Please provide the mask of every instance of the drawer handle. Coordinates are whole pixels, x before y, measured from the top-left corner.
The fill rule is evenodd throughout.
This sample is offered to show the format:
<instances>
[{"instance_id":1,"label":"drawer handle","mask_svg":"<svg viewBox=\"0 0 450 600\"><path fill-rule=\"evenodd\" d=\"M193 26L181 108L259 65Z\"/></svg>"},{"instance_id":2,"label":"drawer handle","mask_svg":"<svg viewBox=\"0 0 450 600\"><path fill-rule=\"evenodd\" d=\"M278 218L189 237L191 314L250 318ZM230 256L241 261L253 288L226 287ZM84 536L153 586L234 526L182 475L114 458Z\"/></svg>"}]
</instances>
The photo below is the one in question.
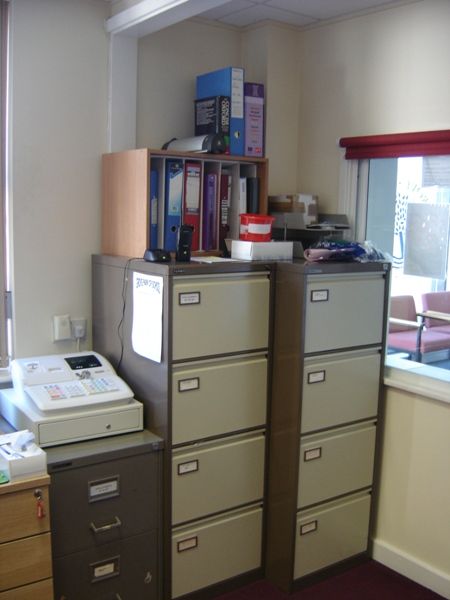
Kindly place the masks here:
<instances>
[{"instance_id":1,"label":"drawer handle","mask_svg":"<svg viewBox=\"0 0 450 600\"><path fill-rule=\"evenodd\" d=\"M115 521L112 523L110 523L100 527L96 527L96 526L92 521L90 524L90 528L95 534L105 532L110 530L121 526L122 524L120 519L116 516L115 517Z\"/></svg>"}]
</instances>

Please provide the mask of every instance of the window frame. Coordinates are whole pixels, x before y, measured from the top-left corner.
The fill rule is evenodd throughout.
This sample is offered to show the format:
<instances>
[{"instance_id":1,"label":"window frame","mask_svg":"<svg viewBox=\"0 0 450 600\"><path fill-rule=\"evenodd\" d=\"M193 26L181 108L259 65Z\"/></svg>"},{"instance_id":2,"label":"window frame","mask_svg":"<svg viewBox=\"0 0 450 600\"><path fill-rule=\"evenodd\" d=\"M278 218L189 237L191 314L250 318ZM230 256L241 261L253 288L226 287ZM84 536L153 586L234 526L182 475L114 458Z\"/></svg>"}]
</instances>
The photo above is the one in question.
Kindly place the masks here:
<instances>
[{"instance_id":1,"label":"window frame","mask_svg":"<svg viewBox=\"0 0 450 600\"><path fill-rule=\"evenodd\" d=\"M367 198L369 174L369 162L371 158L397 158L408 156L450 155L450 130L436 131L341 138L338 145L345 150L342 162L338 207L339 212L347 213L351 227L349 235L358 241L364 241L365 236L367 209L367 201L362 207L360 199ZM385 361L384 383L389 386L418 394L450 404L450 371L404 359L396 359L387 354Z\"/></svg>"}]
</instances>

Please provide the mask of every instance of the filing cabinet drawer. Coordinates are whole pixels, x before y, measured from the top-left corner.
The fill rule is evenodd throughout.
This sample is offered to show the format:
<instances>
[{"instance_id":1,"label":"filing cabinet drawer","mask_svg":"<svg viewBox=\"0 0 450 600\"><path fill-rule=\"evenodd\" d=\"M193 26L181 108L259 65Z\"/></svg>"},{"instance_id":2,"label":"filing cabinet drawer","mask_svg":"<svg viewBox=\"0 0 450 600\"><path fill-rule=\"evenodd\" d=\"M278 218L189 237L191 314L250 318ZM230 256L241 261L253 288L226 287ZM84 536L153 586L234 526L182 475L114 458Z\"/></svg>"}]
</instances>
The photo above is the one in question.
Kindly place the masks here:
<instances>
[{"instance_id":1,"label":"filing cabinet drawer","mask_svg":"<svg viewBox=\"0 0 450 600\"><path fill-rule=\"evenodd\" d=\"M262 516L262 509L258 507L240 511L233 512L219 518L205 520L188 527L177 528L173 531L172 542L172 598L178 597L193 591L256 569L261 566Z\"/></svg>"},{"instance_id":2,"label":"filing cabinet drawer","mask_svg":"<svg viewBox=\"0 0 450 600\"><path fill-rule=\"evenodd\" d=\"M317 434L305 437L301 442L300 447L299 475L298 484L298 508L303 507L372 485L375 440L376 426L371 424L346 427L323 434Z\"/></svg>"},{"instance_id":3,"label":"filing cabinet drawer","mask_svg":"<svg viewBox=\"0 0 450 600\"><path fill-rule=\"evenodd\" d=\"M3 592L0 592L0 600L53 600L53 579L47 579L42 581L41 581Z\"/></svg>"},{"instance_id":4,"label":"filing cabinet drawer","mask_svg":"<svg viewBox=\"0 0 450 600\"><path fill-rule=\"evenodd\" d=\"M377 344L381 344L383 332L383 316L385 283L384 276L380 273L367 274L361 275L351 274L335 276L309 276L306 290L305 354L343 348Z\"/></svg>"},{"instance_id":5,"label":"filing cabinet drawer","mask_svg":"<svg viewBox=\"0 0 450 600\"><path fill-rule=\"evenodd\" d=\"M54 561L55 569L54 578L55 600L97 600L101 598L118 598L138 600L155 600L159 599L158 556L158 543L156 531L124 539L60 558Z\"/></svg>"},{"instance_id":6,"label":"filing cabinet drawer","mask_svg":"<svg viewBox=\"0 0 450 600\"><path fill-rule=\"evenodd\" d=\"M265 435L260 433L229 438L219 442L198 444L190 448L174 451L172 462L172 523L177 524L263 499L265 442Z\"/></svg>"},{"instance_id":7,"label":"filing cabinet drawer","mask_svg":"<svg viewBox=\"0 0 450 600\"><path fill-rule=\"evenodd\" d=\"M53 554L57 556L80 551L92 545L99 545L139 533L157 526L159 511L157 482L159 474L159 453L147 453L129 457L56 472L53 470L50 491L52 502Z\"/></svg>"},{"instance_id":8,"label":"filing cabinet drawer","mask_svg":"<svg viewBox=\"0 0 450 600\"><path fill-rule=\"evenodd\" d=\"M266 348L268 344L269 314L269 293L270 283L268 275L224 276L197 278L184 277L174 281L172 301L173 305L173 360L224 354Z\"/></svg>"},{"instance_id":9,"label":"filing cabinet drawer","mask_svg":"<svg viewBox=\"0 0 450 600\"><path fill-rule=\"evenodd\" d=\"M9 542L0 545L0 591L6 590L34 582L40 579L50 578L52 576L51 553L51 540L50 533L43 534Z\"/></svg>"},{"instance_id":10,"label":"filing cabinet drawer","mask_svg":"<svg viewBox=\"0 0 450 600\"><path fill-rule=\"evenodd\" d=\"M267 358L263 356L247 357L247 358L212 361L176 368L172 378L172 443L177 444L228 433L266 424L267 384Z\"/></svg>"},{"instance_id":11,"label":"filing cabinet drawer","mask_svg":"<svg viewBox=\"0 0 450 600\"><path fill-rule=\"evenodd\" d=\"M2 519L2 524L0 528L0 543L46 532L50 530L50 510L48 494L48 486L36 486L23 490L4 494L1 498L1 511L2 515L8 515L8 519ZM40 490L43 504L45 509L43 518L38 518L36 510L37 500L34 494L36 490Z\"/></svg>"},{"instance_id":12,"label":"filing cabinet drawer","mask_svg":"<svg viewBox=\"0 0 450 600\"><path fill-rule=\"evenodd\" d=\"M315 509L299 512L297 520L294 573L294 578L296 579L332 564L366 551L368 543L368 533L370 506L370 494L362 494L337 502L333 502Z\"/></svg>"},{"instance_id":13,"label":"filing cabinet drawer","mask_svg":"<svg viewBox=\"0 0 450 600\"><path fill-rule=\"evenodd\" d=\"M379 349L362 352L351 352L324 356L306 359L304 364L302 409L301 418L301 432L305 433L339 425L376 416L378 409L378 398L381 355Z\"/></svg>"}]
</instances>

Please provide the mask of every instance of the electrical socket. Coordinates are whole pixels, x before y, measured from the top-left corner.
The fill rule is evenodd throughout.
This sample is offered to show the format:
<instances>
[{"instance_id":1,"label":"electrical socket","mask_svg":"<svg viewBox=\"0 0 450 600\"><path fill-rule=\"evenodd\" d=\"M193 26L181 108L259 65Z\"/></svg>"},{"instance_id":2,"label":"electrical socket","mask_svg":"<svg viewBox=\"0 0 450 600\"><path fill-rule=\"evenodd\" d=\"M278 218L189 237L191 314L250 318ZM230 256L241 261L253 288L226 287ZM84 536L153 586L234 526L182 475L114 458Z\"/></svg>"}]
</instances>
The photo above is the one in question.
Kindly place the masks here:
<instances>
[{"instance_id":1,"label":"electrical socket","mask_svg":"<svg viewBox=\"0 0 450 600\"><path fill-rule=\"evenodd\" d=\"M72 337L77 340L82 339L86 337L87 323L87 319L83 317L71 319L71 329Z\"/></svg>"},{"instance_id":2,"label":"electrical socket","mask_svg":"<svg viewBox=\"0 0 450 600\"><path fill-rule=\"evenodd\" d=\"M71 322L70 317L67 313L66 315L59 315L53 317L53 332L54 342L59 341L68 340L72 339Z\"/></svg>"}]
</instances>

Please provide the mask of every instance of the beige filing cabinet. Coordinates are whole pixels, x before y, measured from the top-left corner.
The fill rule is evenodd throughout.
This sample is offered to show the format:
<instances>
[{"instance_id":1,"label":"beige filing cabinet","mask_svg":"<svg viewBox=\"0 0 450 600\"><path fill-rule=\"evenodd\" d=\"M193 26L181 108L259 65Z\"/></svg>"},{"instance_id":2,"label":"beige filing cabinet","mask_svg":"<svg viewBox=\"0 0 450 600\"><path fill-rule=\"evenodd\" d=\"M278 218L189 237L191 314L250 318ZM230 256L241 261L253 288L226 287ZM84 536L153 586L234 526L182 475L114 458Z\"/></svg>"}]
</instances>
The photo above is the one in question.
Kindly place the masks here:
<instances>
[{"instance_id":1,"label":"beige filing cabinet","mask_svg":"<svg viewBox=\"0 0 450 600\"><path fill-rule=\"evenodd\" d=\"M389 263L310 263L295 261L291 263L278 263L275 301L269 480L267 501L268 519L266 553L266 577L288 593L312 577L325 576L331 567L343 566L368 554L373 506L374 477L380 416L379 401L385 339L386 310L389 284Z\"/></svg>"},{"instance_id":2,"label":"beige filing cabinet","mask_svg":"<svg viewBox=\"0 0 450 600\"><path fill-rule=\"evenodd\" d=\"M0 512L3 516L0 531L0 600L53 600L53 592L51 542L48 488L50 481L50 476L40 476L0 485ZM44 509L44 516L39 518L37 512L38 497L41 497Z\"/></svg>"},{"instance_id":3,"label":"beige filing cabinet","mask_svg":"<svg viewBox=\"0 0 450 600\"><path fill-rule=\"evenodd\" d=\"M93 258L94 322L94 347L108 357L144 404L145 425L165 440L163 553L164 591L165 598L178 598L208 588L208 594L228 589L250 579L262 576L265 504L266 441L272 278L272 266L262 263L231 262L220 264L181 263L159 264L110 256L97 256ZM160 362L141 356L133 345L133 329L145 326L133 312L135 296L133 281L141 276L162 286L162 326ZM148 330L148 335L156 335L154 323Z\"/></svg>"}]
</instances>

